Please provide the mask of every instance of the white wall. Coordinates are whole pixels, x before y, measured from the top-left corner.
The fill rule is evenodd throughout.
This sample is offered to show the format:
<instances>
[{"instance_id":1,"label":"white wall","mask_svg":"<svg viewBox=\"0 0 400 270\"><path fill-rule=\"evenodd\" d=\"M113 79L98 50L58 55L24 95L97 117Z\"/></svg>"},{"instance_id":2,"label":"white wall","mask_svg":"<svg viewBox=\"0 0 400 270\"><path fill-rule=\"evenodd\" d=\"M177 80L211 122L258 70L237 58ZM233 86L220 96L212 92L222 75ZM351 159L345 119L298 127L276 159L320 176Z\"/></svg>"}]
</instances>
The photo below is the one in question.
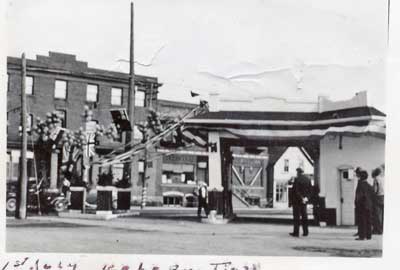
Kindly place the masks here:
<instances>
[{"instance_id":1,"label":"white wall","mask_svg":"<svg viewBox=\"0 0 400 270\"><path fill-rule=\"evenodd\" d=\"M369 104L368 105L367 91L362 91L357 93L350 99L335 101L330 100L326 97L320 96L318 101L319 105L319 112L338 110L350 108L368 106Z\"/></svg>"},{"instance_id":2,"label":"white wall","mask_svg":"<svg viewBox=\"0 0 400 270\"><path fill-rule=\"evenodd\" d=\"M301 160L303 160L304 164L304 170L305 174L313 174L314 172L313 167L308 161L302 153L297 147L289 147L281 157L276 163L274 169L274 179L275 181L284 180L288 180L292 177L296 176L296 170L299 166ZM284 162L285 158L289 160L289 172L284 172Z\"/></svg>"},{"instance_id":3,"label":"white wall","mask_svg":"<svg viewBox=\"0 0 400 270\"><path fill-rule=\"evenodd\" d=\"M367 170L370 175L373 169L384 163L385 140L380 138L365 135L361 137L343 137L342 144L343 149L339 150L339 136L334 137L330 136L326 136L321 141L320 163L321 169L320 173L321 181L321 191L320 195L326 198L326 208L336 208L337 224L341 225L340 200L340 189L338 173L338 167L345 165L355 168L359 166ZM370 176L369 181L372 181Z\"/></svg>"},{"instance_id":4,"label":"white wall","mask_svg":"<svg viewBox=\"0 0 400 270\"><path fill-rule=\"evenodd\" d=\"M215 91L209 94L209 107L211 111L217 111L221 110L230 111L266 111L264 110L273 111L298 112L320 112L338 110L357 107L368 106L367 90L356 93L353 97L342 100L331 100L326 96L319 96L318 99L309 100L302 98L284 98L268 96L261 96L241 98L234 98L227 96L220 95L217 91Z\"/></svg>"},{"instance_id":5,"label":"white wall","mask_svg":"<svg viewBox=\"0 0 400 270\"><path fill-rule=\"evenodd\" d=\"M228 96L220 96L215 93L211 93L209 98L210 102L210 110L213 111L223 110L228 111L274 111L297 112L314 112L318 111L318 103L315 99L311 100L307 100L300 98L294 99L290 99L275 97L260 97L232 98Z\"/></svg>"}]
</instances>

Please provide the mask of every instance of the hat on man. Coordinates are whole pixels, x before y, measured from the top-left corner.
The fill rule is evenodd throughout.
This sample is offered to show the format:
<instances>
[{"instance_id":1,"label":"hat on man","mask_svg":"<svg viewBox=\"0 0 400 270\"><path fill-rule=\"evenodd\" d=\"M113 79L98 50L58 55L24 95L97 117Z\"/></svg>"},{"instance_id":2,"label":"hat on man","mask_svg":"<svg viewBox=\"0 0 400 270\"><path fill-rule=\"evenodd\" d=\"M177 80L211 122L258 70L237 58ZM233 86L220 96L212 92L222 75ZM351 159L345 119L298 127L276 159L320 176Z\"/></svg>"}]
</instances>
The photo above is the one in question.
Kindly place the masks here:
<instances>
[{"instance_id":1,"label":"hat on man","mask_svg":"<svg viewBox=\"0 0 400 270\"><path fill-rule=\"evenodd\" d=\"M355 170L356 177L357 175L359 178L360 174L360 173L363 169L361 167L357 167Z\"/></svg>"},{"instance_id":2,"label":"hat on man","mask_svg":"<svg viewBox=\"0 0 400 270\"><path fill-rule=\"evenodd\" d=\"M199 181L198 184L200 186L207 186L207 183L203 181Z\"/></svg>"},{"instance_id":3,"label":"hat on man","mask_svg":"<svg viewBox=\"0 0 400 270\"><path fill-rule=\"evenodd\" d=\"M305 171L301 168L299 166L296 170L297 172L302 173Z\"/></svg>"},{"instance_id":4,"label":"hat on man","mask_svg":"<svg viewBox=\"0 0 400 270\"><path fill-rule=\"evenodd\" d=\"M382 171L380 167L378 167L373 170L372 171L371 177L372 176L374 178L382 174Z\"/></svg>"}]
</instances>

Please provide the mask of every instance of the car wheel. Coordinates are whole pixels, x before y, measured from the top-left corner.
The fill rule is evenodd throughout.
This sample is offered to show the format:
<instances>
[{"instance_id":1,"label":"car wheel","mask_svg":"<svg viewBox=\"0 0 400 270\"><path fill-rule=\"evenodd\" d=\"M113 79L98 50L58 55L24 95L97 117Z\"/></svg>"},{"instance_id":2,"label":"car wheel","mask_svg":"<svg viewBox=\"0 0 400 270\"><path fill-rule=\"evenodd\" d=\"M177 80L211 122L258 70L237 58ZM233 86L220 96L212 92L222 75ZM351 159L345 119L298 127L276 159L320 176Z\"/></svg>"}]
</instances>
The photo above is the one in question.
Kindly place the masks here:
<instances>
[{"instance_id":1,"label":"car wheel","mask_svg":"<svg viewBox=\"0 0 400 270\"><path fill-rule=\"evenodd\" d=\"M54 208L56 212L61 212L66 210L68 206L68 201L65 199L59 199L54 202Z\"/></svg>"},{"instance_id":2,"label":"car wheel","mask_svg":"<svg viewBox=\"0 0 400 270\"><path fill-rule=\"evenodd\" d=\"M6 203L6 210L9 212L15 212L16 210L16 205L17 203L16 198L9 198Z\"/></svg>"}]
</instances>

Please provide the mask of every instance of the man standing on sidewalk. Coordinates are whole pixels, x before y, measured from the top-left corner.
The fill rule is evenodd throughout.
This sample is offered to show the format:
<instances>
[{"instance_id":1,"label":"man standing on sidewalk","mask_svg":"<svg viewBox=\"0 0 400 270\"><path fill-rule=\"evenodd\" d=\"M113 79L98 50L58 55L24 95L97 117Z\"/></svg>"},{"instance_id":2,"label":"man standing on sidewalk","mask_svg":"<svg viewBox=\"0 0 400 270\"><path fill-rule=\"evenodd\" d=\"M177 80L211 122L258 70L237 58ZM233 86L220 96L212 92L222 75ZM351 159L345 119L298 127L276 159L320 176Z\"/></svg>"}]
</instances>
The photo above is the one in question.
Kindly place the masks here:
<instances>
[{"instance_id":1,"label":"man standing on sidewalk","mask_svg":"<svg viewBox=\"0 0 400 270\"><path fill-rule=\"evenodd\" d=\"M359 174L359 179L358 188L356 191L355 202L359 212L359 234L357 240L363 240L367 239L367 240L371 239L372 221L373 198L374 194L372 186L367 181L368 177L368 173L365 171L361 171Z\"/></svg>"},{"instance_id":2,"label":"man standing on sidewalk","mask_svg":"<svg viewBox=\"0 0 400 270\"><path fill-rule=\"evenodd\" d=\"M355 201L355 223L357 226L357 233L354 234L354 236L358 236L360 231L360 221L359 223L360 217L360 212L358 208L357 209L357 204ZM355 171L355 174L357 179L356 190L356 194L359 188L359 183L360 173L363 169L361 167L357 167Z\"/></svg>"},{"instance_id":3,"label":"man standing on sidewalk","mask_svg":"<svg viewBox=\"0 0 400 270\"><path fill-rule=\"evenodd\" d=\"M206 214L207 217L208 215L208 201L207 203L208 197L207 185L205 182L201 182L199 183L198 192L198 210L197 214L198 218L201 218L201 211L203 207Z\"/></svg>"},{"instance_id":4,"label":"man standing on sidewalk","mask_svg":"<svg viewBox=\"0 0 400 270\"><path fill-rule=\"evenodd\" d=\"M382 168L378 167L372 171L372 176L374 180L373 183L374 195L375 195L374 199L373 208L373 229L372 233L375 234L381 235L383 232L383 227L384 205L384 172Z\"/></svg>"},{"instance_id":5,"label":"man standing on sidewalk","mask_svg":"<svg viewBox=\"0 0 400 270\"><path fill-rule=\"evenodd\" d=\"M308 231L307 203L310 198L312 190L311 180L303 174L304 172L302 168L297 168L297 177L295 178L292 190L292 196L293 218L294 224L293 233L289 234L294 237L299 237L300 217L302 224L303 232L303 236L307 236L309 232Z\"/></svg>"}]
</instances>

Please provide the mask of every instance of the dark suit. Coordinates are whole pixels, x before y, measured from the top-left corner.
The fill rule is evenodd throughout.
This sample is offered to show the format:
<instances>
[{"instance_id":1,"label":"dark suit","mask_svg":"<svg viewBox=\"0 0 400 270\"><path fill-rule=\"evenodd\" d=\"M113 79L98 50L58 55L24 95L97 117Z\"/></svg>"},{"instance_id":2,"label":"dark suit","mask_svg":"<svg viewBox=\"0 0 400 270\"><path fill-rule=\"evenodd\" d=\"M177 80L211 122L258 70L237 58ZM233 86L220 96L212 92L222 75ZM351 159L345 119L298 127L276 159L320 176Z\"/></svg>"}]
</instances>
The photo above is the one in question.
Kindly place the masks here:
<instances>
[{"instance_id":1,"label":"dark suit","mask_svg":"<svg viewBox=\"0 0 400 270\"><path fill-rule=\"evenodd\" d=\"M374 212L373 224L374 222L373 229L373 233L378 234L382 234L383 232L383 227L384 207L384 197L383 195L379 196L380 195L375 195L374 205L373 214Z\"/></svg>"},{"instance_id":2,"label":"dark suit","mask_svg":"<svg viewBox=\"0 0 400 270\"><path fill-rule=\"evenodd\" d=\"M310 200L312 192L311 180L307 177L302 174L295 178L292 190L292 202L291 202L293 209L293 218L294 224L293 235L299 235L300 217L302 222L303 234L308 236L308 224L307 207L307 203L302 202L305 197Z\"/></svg>"},{"instance_id":3,"label":"dark suit","mask_svg":"<svg viewBox=\"0 0 400 270\"><path fill-rule=\"evenodd\" d=\"M384 201L383 188L380 186L384 184L376 179L375 179L373 184L374 194L373 216L373 233L376 234L382 234L383 232L383 227L384 207Z\"/></svg>"},{"instance_id":4,"label":"dark suit","mask_svg":"<svg viewBox=\"0 0 400 270\"><path fill-rule=\"evenodd\" d=\"M364 238L371 239L372 229L372 223L373 197L373 189L371 185L365 180L360 180L358 184L356 191L355 205L358 213L357 217L358 221L359 239L366 239Z\"/></svg>"}]
</instances>

